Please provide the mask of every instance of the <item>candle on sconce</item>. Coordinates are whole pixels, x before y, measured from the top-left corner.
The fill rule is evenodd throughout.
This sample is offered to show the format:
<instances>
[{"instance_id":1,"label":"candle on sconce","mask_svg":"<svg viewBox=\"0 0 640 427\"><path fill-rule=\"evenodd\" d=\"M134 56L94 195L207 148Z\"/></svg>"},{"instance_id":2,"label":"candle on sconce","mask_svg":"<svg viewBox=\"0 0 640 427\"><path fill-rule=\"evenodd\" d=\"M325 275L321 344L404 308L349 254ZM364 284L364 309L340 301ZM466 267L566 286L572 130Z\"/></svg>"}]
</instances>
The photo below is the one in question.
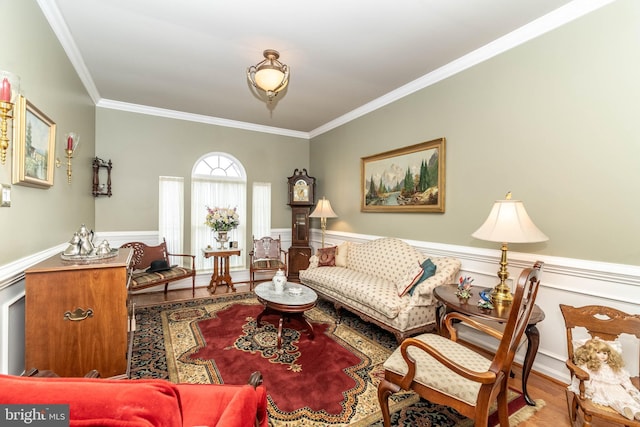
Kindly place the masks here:
<instances>
[{"instance_id":1,"label":"candle on sconce","mask_svg":"<svg viewBox=\"0 0 640 427\"><path fill-rule=\"evenodd\" d=\"M2 82L2 84L0 90L0 101L9 102L10 102L11 98L11 85L8 79L8 78L5 77Z\"/></svg>"},{"instance_id":2,"label":"candle on sconce","mask_svg":"<svg viewBox=\"0 0 640 427\"><path fill-rule=\"evenodd\" d=\"M73 140L72 136L68 136L67 141L67 150L72 151L73 149Z\"/></svg>"}]
</instances>

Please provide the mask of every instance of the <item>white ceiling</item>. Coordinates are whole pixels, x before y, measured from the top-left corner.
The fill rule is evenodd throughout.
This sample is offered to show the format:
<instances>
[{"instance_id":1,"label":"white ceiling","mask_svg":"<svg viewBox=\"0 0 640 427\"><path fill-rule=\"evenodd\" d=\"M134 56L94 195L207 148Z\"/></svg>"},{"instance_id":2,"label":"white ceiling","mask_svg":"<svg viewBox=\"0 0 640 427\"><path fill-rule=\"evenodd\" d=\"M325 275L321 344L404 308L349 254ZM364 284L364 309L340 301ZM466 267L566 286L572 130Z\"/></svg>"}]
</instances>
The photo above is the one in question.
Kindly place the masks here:
<instances>
[{"instance_id":1,"label":"white ceiling","mask_svg":"<svg viewBox=\"0 0 640 427\"><path fill-rule=\"evenodd\" d=\"M40 6L97 106L137 111L297 136L313 136L424 87L569 21L612 0L325 0L313 2L298 0L37 0ZM281 61L291 67L290 84L272 103L254 94L246 78L246 68L263 60L262 51L268 48L279 50Z\"/></svg>"}]
</instances>

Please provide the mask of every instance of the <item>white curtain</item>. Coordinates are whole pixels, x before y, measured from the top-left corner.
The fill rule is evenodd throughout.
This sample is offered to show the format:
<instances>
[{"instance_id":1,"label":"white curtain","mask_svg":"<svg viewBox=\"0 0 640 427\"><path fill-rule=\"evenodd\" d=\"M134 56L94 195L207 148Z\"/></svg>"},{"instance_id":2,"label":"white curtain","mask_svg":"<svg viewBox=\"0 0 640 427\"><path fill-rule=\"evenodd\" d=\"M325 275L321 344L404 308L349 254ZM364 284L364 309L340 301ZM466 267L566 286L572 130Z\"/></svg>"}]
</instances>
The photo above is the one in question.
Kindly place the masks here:
<instances>
[{"instance_id":1,"label":"white curtain","mask_svg":"<svg viewBox=\"0 0 640 427\"><path fill-rule=\"evenodd\" d=\"M205 223L207 211L206 207L236 208L240 218L240 224L236 229L229 232L229 240L239 242L239 247L242 251L241 256L230 256L230 267L244 267L245 263L246 251L243 247L246 241L246 223L247 219L246 200L246 183L243 179L220 177L205 178L193 177L192 182L191 222L192 248L192 253L201 254L203 249L209 245L216 247L215 234ZM196 256L196 270L212 270L212 258L205 259L201 256Z\"/></svg>"},{"instance_id":2,"label":"white curtain","mask_svg":"<svg viewBox=\"0 0 640 427\"><path fill-rule=\"evenodd\" d=\"M271 183L265 182L256 182L253 184L252 231L254 238L261 238L266 236L270 236L271 230Z\"/></svg>"},{"instance_id":3,"label":"white curtain","mask_svg":"<svg viewBox=\"0 0 640 427\"><path fill-rule=\"evenodd\" d=\"M179 254L183 253L184 208L184 177L179 177L159 176L159 235L160 239L165 238L167 243L168 252ZM171 262L182 262L184 257L172 257Z\"/></svg>"}]
</instances>

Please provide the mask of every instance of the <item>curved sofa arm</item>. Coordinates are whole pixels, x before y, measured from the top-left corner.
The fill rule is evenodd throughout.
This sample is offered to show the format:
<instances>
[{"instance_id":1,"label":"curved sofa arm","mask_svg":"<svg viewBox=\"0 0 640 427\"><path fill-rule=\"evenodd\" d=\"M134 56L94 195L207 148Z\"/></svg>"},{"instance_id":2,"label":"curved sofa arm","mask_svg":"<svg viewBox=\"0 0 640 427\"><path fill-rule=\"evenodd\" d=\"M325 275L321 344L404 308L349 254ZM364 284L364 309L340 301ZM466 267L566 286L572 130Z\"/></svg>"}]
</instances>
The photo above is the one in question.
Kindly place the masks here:
<instances>
[{"instance_id":1,"label":"curved sofa arm","mask_svg":"<svg viewBox=\"0 0 640 427\"><path fill-rule=\"evenodd\" d=\"M309 265L308 269L317 268L318 268L319 259L317 255L312 255L309 259Z\"/></svg>"},{"instance_id":2,"label":"curved sofa arm","mask_svg":"<svg viewBox=\"0 0 640 427\"><path fill-rule=\"evenodd\" d=\"M439 285L454 283L461 267L461 261L453 257L430 257L432 261L436 266L436 271L435 275L427 279L418 285L413 293L409 304L413 306L428 306L434 304L433 293L433 289Z\"/></svg>"}]
</instances>

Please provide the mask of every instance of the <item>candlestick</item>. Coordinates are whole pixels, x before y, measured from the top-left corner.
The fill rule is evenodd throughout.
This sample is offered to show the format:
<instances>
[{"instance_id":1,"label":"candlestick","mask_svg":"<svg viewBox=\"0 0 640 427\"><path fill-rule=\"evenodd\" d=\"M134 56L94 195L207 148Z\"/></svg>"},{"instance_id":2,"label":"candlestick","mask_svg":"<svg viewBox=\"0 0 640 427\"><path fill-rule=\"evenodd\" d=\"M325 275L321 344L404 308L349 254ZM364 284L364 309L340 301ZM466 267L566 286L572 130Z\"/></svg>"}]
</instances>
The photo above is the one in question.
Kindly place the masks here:
<instances>
[{"instance_id":1,"label":"candlestick","mask_svg":"<svg viewBox=\"0 0 640 427\"><path fill-rule=\"evenodd\" d=\"M68 184L71 184L71 180L72 172L71 162L73 151L72 149L66 149L65 152L67 156L67 168Z\"/></svg>"},{"instance_id":2,"label":"candlestick","mask_svg":"<svg viewBox=\"0 0 640 427\"><path fill-rule=\"evenodd\" d=\"M5 77L2 82L2 85L0 91L0 101L9 102L11 101L11 85L7 77Z\"/></svg>"}]
</instances>

